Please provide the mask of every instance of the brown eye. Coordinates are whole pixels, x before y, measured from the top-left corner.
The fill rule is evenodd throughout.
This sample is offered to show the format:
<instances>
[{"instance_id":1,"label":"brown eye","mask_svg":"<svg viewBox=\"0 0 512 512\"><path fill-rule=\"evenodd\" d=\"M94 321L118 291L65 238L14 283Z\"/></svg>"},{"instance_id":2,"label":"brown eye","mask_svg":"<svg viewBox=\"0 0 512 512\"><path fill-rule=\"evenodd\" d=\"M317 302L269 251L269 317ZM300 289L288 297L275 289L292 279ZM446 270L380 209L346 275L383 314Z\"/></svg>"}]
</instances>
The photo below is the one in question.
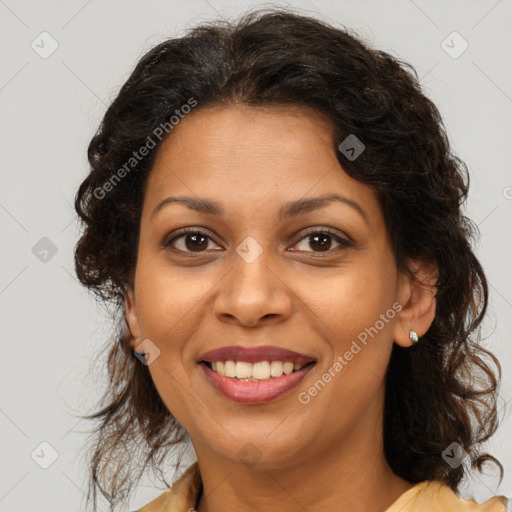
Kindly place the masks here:
<instances>
[{"instance_id":1,"label":"brown eye","mask_svg":"<svg viewBox=\"0 0 512 512\"><path fill-rule=\"evenodd\" d=\"M318 247L322 252L329 250L332 244L332 238L330 235L322 234L318 234L314 235L309 235L309 243L311 248Z\"/></svg>"},{"instance_id":2,"label":"brown eye","mask_svg":"<svg viewBox=\"0 0 512 512\"><path fill-rule=\"evenodd\" d=\"M353 245L350 241L340 236L337 231L333 231L329 230L321 230L311 231L302 238L297 245L300 249L293 249L302 252L325 253L338 251ZM162 243L163 247L170 247L177 252L192 253L202 253L208 251L210 242L215 243L210 235L203 231L192 228L187 228L174 235L173 237Z\"/></svg>"},{"instance_id":3,"label":"brown eye","mask_svg":"<svg viewBox=\"0 0 512 512\"><path fill-rule=\"evenodd\" d=\"M208 238L201 234L187 234L183 236L184 240L184 244L187 249L193 251L200 251L206 249L208 245Z\"/></svg>"},{"instance_id":4,"label":"brown eye","mask_svg":"<svg viewBox=\"0 0 512 512\"><path fill-rule=\"evenodd\" d=\"M183 231L182 231L174 237L163 243L164 247L168 247L170 246L178 251L187 252L194 252L199 253L207 250L210 242L213 242L210 236L205 232L195 229L188 229Z\"/></svg>"},{"instance_id":5,"label":"brown eye","mask_svg":"<svg viewBox=\"0 0 512 512\"><path fill-rule=\"evenodd\" d=\"M320 253L334 251L343 249L352 245L349 241L343 238L336 232L329 230L321 230L317 231L313 231L309 233L296 245L299 247L298 251L311 252L315 252ZM338 245L333 248L332 249L333 243Z\"/></svg>"}]
</instances>

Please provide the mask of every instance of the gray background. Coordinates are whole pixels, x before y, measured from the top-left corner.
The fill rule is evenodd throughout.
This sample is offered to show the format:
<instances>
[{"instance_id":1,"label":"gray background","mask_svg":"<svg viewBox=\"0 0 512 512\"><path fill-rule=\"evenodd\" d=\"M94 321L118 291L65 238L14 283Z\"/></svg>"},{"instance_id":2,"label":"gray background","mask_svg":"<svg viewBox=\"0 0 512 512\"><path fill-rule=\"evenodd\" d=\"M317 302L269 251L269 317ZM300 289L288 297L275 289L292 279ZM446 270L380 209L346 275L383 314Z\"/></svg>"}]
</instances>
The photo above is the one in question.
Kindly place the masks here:
<instances>
[{"instance_id":1,"label":"gray background","mask_svg":"<svg viewBox=\"0 0 512 512\"><path fill-rule=\"evenodd\" d=\"M73 247L79 234L72 204L76 188L87 173L86 148L105 110L143 52L166 37L175 36L199 22L220 16L232 17L251 6L269 5L264 3L213 0L175 1L131 1L79 0L51 2L0 0L1 75L0 79L1 157L0 222L3 236L0 293L2 343L0 414L1 442L0 512L65 510L69 512L83 510L86 476L84 447L90 425L76 416L90 411L104 383L104 369L92 360L109 335L110 325L103 311L77 282L73 270ZM437 104L443 116L455 152L468 164L472 180L467 212L482 230L477 250L490 282L490 309L484 328L488 346L501 360L504 372L500 417L506 418L488 448L504 462L506 476L499 490L493 476L479 476L467 485L480 501L497 492L512 495L511 390L512 275L509 267L512 257L512 144L510 124L512 117L512 0L447 1L405 0L390 1L336 1L288 2L306 12L354 29L374 46L391 52L414 65L428 96ZM159 493L145 481L129 506L133 510ZM59 44L57 50L47 57L53 43L45 31ZM59 456L46 470L39 466L52 462L52 448ZM460 56L464 43L454 30L470 45Z\"/></svg>"}]
</instances>

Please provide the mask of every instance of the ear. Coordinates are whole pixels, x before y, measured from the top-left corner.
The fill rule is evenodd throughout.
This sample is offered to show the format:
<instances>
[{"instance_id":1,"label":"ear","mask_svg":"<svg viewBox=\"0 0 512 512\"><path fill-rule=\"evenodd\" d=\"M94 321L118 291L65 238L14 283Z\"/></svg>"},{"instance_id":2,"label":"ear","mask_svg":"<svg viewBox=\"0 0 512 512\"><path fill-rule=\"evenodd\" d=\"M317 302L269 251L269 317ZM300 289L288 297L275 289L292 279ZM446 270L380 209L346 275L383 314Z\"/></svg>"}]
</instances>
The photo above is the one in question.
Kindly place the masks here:
<instances>
[{"instance_id":1,"label":"ear","mask_svg":"<svg viewBox=\"0 0 512 512\"><path fill-rule=\"evenodd\" d=\"M132 285L128 285L126 289L125 298L125 318L129 329L132 336L130 343L134 350L138 344L135 340L139 340L141 336L140 331L140 327L137 312L135 293Z\"/></svg>"},{"instance_id":2,"label":"ear","mask_svg":"<svg viewBox=\"0 0 512 512\"><path fill-rule=\"evenodd\" d=\"M399 303L403 306L397 315L393 333L393 338L396 343L403 347L407 347L413 344L409 336L410 329L414 329L420 338L427 332L434 319L436 310L436 287L439 275L437 265L433 263L415 261L410 263L409 265L414 277L412 277L405 272L401 273L398 288Z\"/></svg>"}]
</instances>

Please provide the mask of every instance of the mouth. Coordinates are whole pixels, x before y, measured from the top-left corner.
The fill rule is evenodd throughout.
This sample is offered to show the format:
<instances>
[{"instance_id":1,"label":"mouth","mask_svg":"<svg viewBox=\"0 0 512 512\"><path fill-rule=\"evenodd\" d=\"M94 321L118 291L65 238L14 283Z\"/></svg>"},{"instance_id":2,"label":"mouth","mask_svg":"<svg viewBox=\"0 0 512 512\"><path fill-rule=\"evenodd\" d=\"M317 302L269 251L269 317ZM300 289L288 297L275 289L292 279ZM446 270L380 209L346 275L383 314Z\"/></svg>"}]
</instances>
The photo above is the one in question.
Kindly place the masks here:
<instances>
[{"instance_id":1,"label":"mouth","mask_svg":"<svg viewBox=\"0 0 512 512\"><path fill-rule=\"evenodd\" d=\"M203 371L207 382L211 385L224 397L232 401L247 404L258 404L270 402L290 392L307 374L313 368L317 361L311 356L276 346L250 346L232 345L211 350L201 356L197 362Z\"/></svg>"}]
</instances>

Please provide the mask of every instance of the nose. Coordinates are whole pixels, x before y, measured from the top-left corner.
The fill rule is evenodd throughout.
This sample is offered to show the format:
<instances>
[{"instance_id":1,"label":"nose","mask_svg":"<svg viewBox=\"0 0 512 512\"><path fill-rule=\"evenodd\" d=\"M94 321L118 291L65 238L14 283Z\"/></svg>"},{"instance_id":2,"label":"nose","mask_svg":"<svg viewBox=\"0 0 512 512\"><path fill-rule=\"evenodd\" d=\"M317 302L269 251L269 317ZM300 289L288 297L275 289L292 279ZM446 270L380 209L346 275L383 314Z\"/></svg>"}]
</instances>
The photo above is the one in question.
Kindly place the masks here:
<instances>
[{"instance_id":1,"label":"nose","mask_svg":"<svg viewBox=\"0 0 512 512\"><path fill-rule=\"evenodd\" d=\"M259 325L268 325L280 322L289 317L292 312L292 293L290 288L277 273L277 263L273 262L268 250L264 251L253 262L247 262L238 253L233 253L233 260L229 271L221 281L219 291L214 302L214 311L217 318L224 322L246 327L255 327Z\"/></svg>"}]
</instances>

